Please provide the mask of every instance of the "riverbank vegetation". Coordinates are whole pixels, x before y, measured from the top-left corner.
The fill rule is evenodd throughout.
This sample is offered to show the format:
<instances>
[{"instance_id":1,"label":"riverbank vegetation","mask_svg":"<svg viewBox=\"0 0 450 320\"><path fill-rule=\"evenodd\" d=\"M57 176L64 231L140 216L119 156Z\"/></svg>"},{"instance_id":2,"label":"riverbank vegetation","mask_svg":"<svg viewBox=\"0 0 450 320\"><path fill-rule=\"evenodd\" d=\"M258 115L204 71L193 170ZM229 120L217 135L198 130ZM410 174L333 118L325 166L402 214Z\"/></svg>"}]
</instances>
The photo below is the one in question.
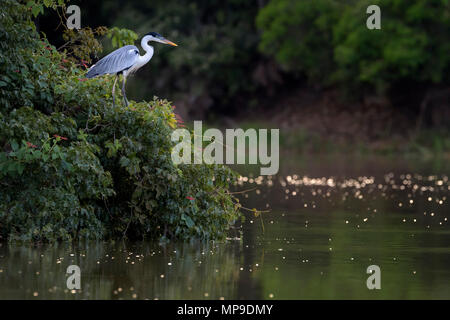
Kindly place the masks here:
<instances>
[{"instance_id":1,"label":"riverbank vegetation","mask_svg":"<svg viewBox=\"0 0 450 320\"><path fill-rule=\"evenodd\" d=\"M169 101L156 98L148 102L131 102L128 107L118 103L113 109L111 94L113 78L104 77L85 81L85 68L64 52L60 52L43 36L38 33L32 18L42 8L56 7L60 1L34 2L38 10L11 0L4 0L0 21L0 240L42 241L119 238L142 239L221 239L239 216L239 203L227 190L236 177L228 167L209 165L176 165L171 160L172 141L171 134L180 124L174 112L175 107ZM90 49L78 47L80 53ZM75 44L81 46L79 39Z\"/></svg>"}]
</instances>

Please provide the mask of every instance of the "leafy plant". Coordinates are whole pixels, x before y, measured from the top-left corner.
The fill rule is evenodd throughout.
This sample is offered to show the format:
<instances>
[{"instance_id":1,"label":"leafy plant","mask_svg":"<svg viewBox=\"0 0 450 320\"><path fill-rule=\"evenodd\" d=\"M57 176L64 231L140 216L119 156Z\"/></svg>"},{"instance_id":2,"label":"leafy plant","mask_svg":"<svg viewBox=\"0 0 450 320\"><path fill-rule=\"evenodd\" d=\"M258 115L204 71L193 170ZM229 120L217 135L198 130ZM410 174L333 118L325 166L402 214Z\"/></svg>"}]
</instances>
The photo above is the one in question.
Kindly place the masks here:
<instances>
[{"instance_id":1,"label":"leafy plant","mask_svg":"<svg viewBox=\"0 0 450 320\"><path fill-rule=\"evenodd\" d=\"M121 29L117 27L112 27L114 28L109 29L107 33L107 37L112 40L112 45L114 48L118 48L127 45L133 45L135 41L136 41L138 37L136 33L130 30L126 29Z\"/></svg>"},{"instance_id":2,"label":"leafy plant","mask_svg":"<svg viewBox=\"0 0 450 320\"><path fill-rule=\"evenodd\" d=\"M304 73L312 82L322 85L337 85L354 93L386 93L389 89L403 81L431 84L448 83L450 66L448 33L450 25L448 0L437 0L429 1L421 0L357 1L323 0L312 1L272 0L258 13L257 24L262 32L260 50L269 56L273 56L287 71ZM366 26L366 7L375 4L380 5L382 12L381 30L369 30Z\"/></svg>"},{"instance_id":3,"label":"leafy plant","mask_svg":"<svg viewBox=\"0 0 450 320\"><path fill-rule=\"evenodd\" d=\"M178 122L171 105L167 100L155 99L149 102L131 102L129 106L119 105L112 107L111 94L112 78L97 78L85 82L83 70L63 52L56 51L45 38L40 38L31 19L33 13L15 0L5 0L0 22L0 69L2 76L0 90L0 239L29 241L52 241L84 238L101 239L122 237L160 239L219 239L224 237L228 229L240 216L238 203L227 190L236 177L228 167L208 165L175 165L170 158L173 144L170 137Z\"/></svg>"}]
</instances>

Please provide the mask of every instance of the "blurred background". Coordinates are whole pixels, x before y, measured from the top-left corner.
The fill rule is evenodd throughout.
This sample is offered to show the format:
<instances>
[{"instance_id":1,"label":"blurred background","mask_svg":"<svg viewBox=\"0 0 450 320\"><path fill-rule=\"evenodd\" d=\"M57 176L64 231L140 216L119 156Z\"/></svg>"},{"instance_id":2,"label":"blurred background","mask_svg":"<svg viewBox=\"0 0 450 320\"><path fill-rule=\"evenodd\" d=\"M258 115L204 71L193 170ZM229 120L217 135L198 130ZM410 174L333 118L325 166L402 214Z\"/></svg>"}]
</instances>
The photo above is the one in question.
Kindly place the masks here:
<instances>
[{"instance_id":1,"label":"blurred background","mask_svg":"<svg viewBox=\"0 0 450 320\"><path fill-rule=\"evenodd\" d=\"M151 99L155 96L173 101L179 114L186 120L207 120L210 125L232 127L270 127L281 128L281 145L310 153L344 152L393 154L416 154L433 157L439 154L447 157L450 149L449 129L450 119L450 6L448 0L410 0L360 1L319 0L313 1L291 0L197 0L193 1L173 0L138 0L118 1L107 0L103 1L70 1L81 7L81 25L92 27L104 26L130 29L138 34L137 46L142 36L151 31L157 32L180 45L176 48L155 44L156 52L150 64L128 81L129 96L134 100ZM57 47L64 42L58 17L50 11L37 22L40 28ZM370 30L366 27L367 7L377 3L381 9L381 30ZM112 50L111 40L106 37L102 41L104 51L97 57L92 57L94 62Z\"/></svg>"}]
</instances>

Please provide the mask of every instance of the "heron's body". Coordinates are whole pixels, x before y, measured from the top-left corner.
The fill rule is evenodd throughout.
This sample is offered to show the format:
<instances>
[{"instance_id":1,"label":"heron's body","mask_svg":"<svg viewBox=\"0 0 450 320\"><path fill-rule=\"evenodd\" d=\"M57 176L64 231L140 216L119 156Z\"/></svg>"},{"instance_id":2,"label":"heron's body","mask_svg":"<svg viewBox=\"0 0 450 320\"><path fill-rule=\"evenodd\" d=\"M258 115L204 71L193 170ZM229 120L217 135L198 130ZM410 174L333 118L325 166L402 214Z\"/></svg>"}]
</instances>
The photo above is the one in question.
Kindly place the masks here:
<instances>
[{"instance_id":1,"label":"heron's body","mask_svg":"<svg viewBox=\"0 0 450 320\"><path fill-rule=\"evenodd\" d=\"M146 53L142 56L141 56L137 47L133 45L127 45L116 50L104 57L90 68L86 75L87 78L92 78L108 74L117 74L115 75L123 74L123 80L122 91L126 106L128 103L125 93L125 84L127 76L135 72L150 61L154 53L154 48L147 43L150 41L154 41L171 45L176 46L173 42L167 40L159 34L153 32L144 36L141 41L141 45ZM117 78L116 78L113 85L113 105L115 101L114 93Z\"/></svg>"}]
</instances>

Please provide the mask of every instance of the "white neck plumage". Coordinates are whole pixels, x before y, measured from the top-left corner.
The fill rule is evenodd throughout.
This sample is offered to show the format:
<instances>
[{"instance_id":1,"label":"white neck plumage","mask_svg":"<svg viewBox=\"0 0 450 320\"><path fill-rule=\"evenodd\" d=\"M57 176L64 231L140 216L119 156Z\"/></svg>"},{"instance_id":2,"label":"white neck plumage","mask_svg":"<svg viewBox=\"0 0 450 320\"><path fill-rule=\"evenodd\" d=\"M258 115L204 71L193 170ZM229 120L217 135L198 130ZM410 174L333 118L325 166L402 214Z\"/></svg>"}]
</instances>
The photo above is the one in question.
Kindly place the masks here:
<instances>
[{"instance_id":1,"label":"white neck plumage","mask_svg":"<svg viewBox=\"0 0 450 320\"><path fill-rule=\"evenodd\" d=\"M153 37L149 35L145 36L144 36L141 41L141 46L146 52L144 55L139 57L139 62L140 66L142 66L149 62L152 57L154 53L154 48L147 43L152 40L153 40Z\"/></svg>"},{"instance_id":2,"label":"white neck plumage","mask_svg":"<svg viewBox=\"0 0 450 320\"><path fill-rule=\"evenodd\" d=\"M135 72L150 61L154 53L154 49L153 46L149 45L148 42L151 41L159 41L151 35L147 35L142 38L141 43L141 47L145 50L145 54L141 56L142 55L139 56L137 61L130 69L123 73L126 76Z\"/></svg>"},{"instance_id":3,"label":"white neck plumage","mask_svg":"<svg viewBox=\"0 0 450 320\"><path fill-rule=\"evenodd\" d=\"M141 47L145 50L145 54L141 56L142 55L139 56L137 61L130 69L123 73L126 76L135 72L150 61L154 53L154 48L147 43L152 40L152 36L147 35L142 38L141 43Z\"/></svg>"}]
</instances>

